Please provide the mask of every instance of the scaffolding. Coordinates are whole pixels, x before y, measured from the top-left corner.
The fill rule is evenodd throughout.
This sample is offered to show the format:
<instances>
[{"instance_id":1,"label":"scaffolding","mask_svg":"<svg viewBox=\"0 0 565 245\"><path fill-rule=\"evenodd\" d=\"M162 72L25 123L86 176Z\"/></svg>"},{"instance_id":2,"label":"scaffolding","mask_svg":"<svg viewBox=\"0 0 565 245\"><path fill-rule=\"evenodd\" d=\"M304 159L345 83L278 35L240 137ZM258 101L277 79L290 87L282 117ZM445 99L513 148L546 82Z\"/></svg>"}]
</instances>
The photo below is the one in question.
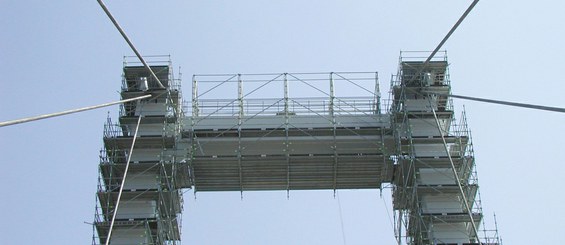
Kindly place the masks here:
<instances>
[{"instance_id":1,"label":"scaffolding","mask_svg":"<svg viewBox=\"0 0 565 245\"><path fill-rule=\"evenodd\" d=\"M385 183L392 187L395 233L399 245L501 245L497 230L477 229L484 223L472 141L464 111L459 120L455 120L453 104L449 98L450 82L446 52L442 52L428 63L423 61L429 53L419 52L403 53L400 57L398 74L392 76L390 98L382 106L377 72L290 73L194 75L192 81L192 100L183 102L179 80L174 78L169 57L152 56L151 68L165 88L160 88L157 81L139 64L124 61L121 97L125 99L151 94L151 98L123 104L120 108L119 121L115 124L109 117L104 127L104 147L100 153L99 175L93 244L103 244L107 238L112 216L117 215L110 244L180 244L182 202L182 188L193 188L194 192L219 191L304 190L371 189L381 189ZM120 209L116 212L118 190L124 185ZM138 122L140 122L134 150L130 152ZM124 183L126 164L131 157L128 173Z\"/></svg>"},{"instance_id":2,"label":"scaffolding","mask_svg":"<svg viewBox=\"0 0 565 245\"><path fill-rule=\"evenodd\" d=\"M452 101L446 95L450 93L450 86L447 57L445 51L426 64L423 60L429 55L421 52L401 53L398 74L392 76L391 87L391 104L389 108L395 140L395 159L392 182L393 186L393 204L395 215L395 234L399 244L451 244L455 245L484 244L501 244L497 237L487 236L486 232L479 232L478 228L483 219L482 210L475 168L475 161L472 143L464 112L459 122L455 120Z\"/></svg>"},{"instance_id":3,"label":"scaffolding","mask_svg":"<svg viewBox=\"0 0 565 245\"><path fill-rule=\"evenodd\" d=\"M186 136L192 140L191 162L195 191L295 190L380 188L381 183L388 179L387 166L390 151L385 147L389 122L388 116L381 114L377 72L372 72L338 73L303 73L195 75L193 81L192 102L186 105L192 116L185 119Z\"/></svg>"},{"instance_id":4,"label":"scaffolding","mask_svg":"<svg viewBox=\"0 0 565 245\"><path fill-rule=\"evenodd\" d=\"M183 202L181 188L191 188L189 165L187 161L187 143L180 137L182 129L181 121L184 116L182 109L182 98L179 79L174 79L171 63L167 56L155 56L151 64L151 68L165 88L160 88L155 80L143 66L128 61L128 57L124 58L121 98L125 99L149 94L153 97L139 101L125 103L120 107L119 122L115 124L109 117L104 126L104 147L100 152L99 179L94 226L96 231L93 236L92 244L105 244L110 228L110 222L115 213L115 219L110 244L180 244L181 216ZM138 119L140 123L133 152L129 152L131 147ZM121 185L124 185L119 208L116 213L118 194ZM131 159L127 175L124 181L127 159Z\"/></svg>"}]
</instances>

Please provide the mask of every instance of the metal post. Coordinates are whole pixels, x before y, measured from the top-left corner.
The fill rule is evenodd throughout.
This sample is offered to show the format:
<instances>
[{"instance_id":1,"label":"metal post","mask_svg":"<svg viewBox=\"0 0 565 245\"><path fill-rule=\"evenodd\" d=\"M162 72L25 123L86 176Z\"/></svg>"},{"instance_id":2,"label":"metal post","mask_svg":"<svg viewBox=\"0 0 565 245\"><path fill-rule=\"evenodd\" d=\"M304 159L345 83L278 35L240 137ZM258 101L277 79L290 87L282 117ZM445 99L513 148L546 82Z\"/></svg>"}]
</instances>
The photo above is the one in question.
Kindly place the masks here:
<instances>
[{"instance_id":1,"label":"metal post","mask_svg":"<svg viewBox=\"0 0 565 245\"><path fill-rule=\"evenodd\" d=\"M329 114L332 118L332 121L335 122L334 115L334 101L335 97L334 92L334 87L333 72L331 72L330 75L330 81L329 79L330 85L330 99L329 110Z\"/></svg>"},{"instance_id":2,"label":"metal post","mask_svg":"<svg viewBox=\"0 0 565 245\"><path fill-rule=\"evenodd\" d=\"M285 131L285 148L284 150L287 163L287 198L289 198L290 184L290 152L289 131L289 104L288 106L289 98L289 94L287 73L283 74L284 97L284 101Z\"/></svg>"},{"instance_id":3,"label":"metal post","mask_svg":"<svg viewBox=\"0 0 565 245\"><path fill-rule=\"evenodd\" d=\"M192 114L193 120L194 122L195 118L199 116L198 97L198 90L196 77L197 76L193 75L192 94Z\"/></svg>"},{"instance_id":4,"label":"metal post","mask_svg":"<svg viewBox=\"0 0 565 245\"><path fill-rule=\"evenodd\" d=\"M241 161L242 159L242 151L243 149L241 140L242 136L242 132L241 132L244 113L243 94L243 89L242 85L241 74L238 74L238 105L239 109L238 114L238 128L237 126L238 134L238 148L237 152L238 164L239 172L240 188L241 198L243 198L243 186L242 165Z\"/></svg>"},{"instance_id":5,"label":"metal post","mask_svg":"<svg viewBox=\"0 0 565 245\"><path fill-rule=\"evenodd\" d=\"M287 73L284 73L283 76L283 89L284 95L283 99L284 103L284 110L285 114L287 114L289 110L289 103L288 105L289 99L289 94Z\"/></svg>"},{"instance_id":6,"label":"metal post","mask_svg":"<svg viewBox=\"0 0 565 245\"><path fill-rule=\"evenodd\" d=\"M337 188L338 157L337 148L336 130L337 130L335 114L334 108L334 104L335 94L334 87L333 72L331 72L329 81L330 83L330 97L329 112L331 119L333 135L333 159L334 163L333 165L334 171L333 175L334 179L333 183L334 191L334 196L335 196Z\"/></svg>"},{"instance_id":7,"label":"metal post","mask_svg":"<svg viewBox=\"0 0 565 245\"><path fill-rule=\"evenodd\" d=\"M239 116L239 120L238 124L241 124L242 118L244 114L244 110L243 95L243 87L241 78L241 74L238 74L238 98Z\"/></svg>"},{"instance_id":8,"label":"metal post","mask_svg":"<svg viewBox=\"0 0 565 245\"><path fill-rule=\"evenodd\" d=\"M375 72L375 102L374 102L376 106L374 113L377 114L381 114L381 107L380 88L378 78L378 72Z\"/></svg>"}]
</instances>

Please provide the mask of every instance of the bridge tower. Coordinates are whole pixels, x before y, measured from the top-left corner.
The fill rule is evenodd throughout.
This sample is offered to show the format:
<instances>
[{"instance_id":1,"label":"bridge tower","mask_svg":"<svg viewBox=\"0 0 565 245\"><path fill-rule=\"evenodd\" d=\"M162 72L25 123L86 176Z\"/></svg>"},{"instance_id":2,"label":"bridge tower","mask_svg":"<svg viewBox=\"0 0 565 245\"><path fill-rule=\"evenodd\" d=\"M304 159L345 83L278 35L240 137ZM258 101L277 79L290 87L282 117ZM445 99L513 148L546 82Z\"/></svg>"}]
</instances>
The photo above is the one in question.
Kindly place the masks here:
<instances>
[{"instance_id":1,"label":"bridge tower","mask_svg":"<svg viewBox=\"0 0 565 245\"><path fill-rule=\"evenodd\" d=\"M176 244L180 243L181 214L183 202L181 188L191 188L186 149L188 145L181 138L183 112L182 111L182 98L179 80L173 77L171 64L167 57L155 57L151 68L164 87L159 86L157 82L145 68L138 63L127 63L127 56L124 62L121 98L126 99L151 94L150 98L124 104L120 107L119 122L115 123L109 118L104 127L104 147L101 151L99 169L99 182L97 194L98 201L95 215L93 244L106 244L112 220L115 218L109 244L117 245L144 244ZM120 198L120 189L125 175L125 180ZM135 132L139 120L139 128ZM135 143L131 152L134 139Z\"/></svg>"},{"instance_id":2,"label":"bridge tower","mask_svg":"<svg viewBox=\"0 0 565 245\"><path fill-rule=\"evenodd\" d=\"M395 213L397 239L405 239L407 244L479 244L478 228L482 219L482 212L478 195L478 189L472 145L464 114L459 122L455 122L452 102L447 95L450 93L450 84L447 59L444 52L426 64L423 59L401 55L398 74L393 77L391 89L392 101L390 112L396 147L394 156L395 160L393 181L393 205ZM408 53L412 55L419 53Z\"/></svg>"}]
</instances>

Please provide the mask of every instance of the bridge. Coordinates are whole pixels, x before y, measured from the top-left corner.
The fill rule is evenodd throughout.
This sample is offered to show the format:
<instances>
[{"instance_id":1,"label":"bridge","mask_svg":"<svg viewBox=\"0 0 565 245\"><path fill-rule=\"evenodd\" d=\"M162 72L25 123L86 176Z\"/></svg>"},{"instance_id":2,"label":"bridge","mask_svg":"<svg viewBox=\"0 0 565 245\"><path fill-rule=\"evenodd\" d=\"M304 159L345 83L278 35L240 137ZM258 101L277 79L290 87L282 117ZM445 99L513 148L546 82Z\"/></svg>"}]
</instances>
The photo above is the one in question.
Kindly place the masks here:
<instances>
[{"instance_id":1,"label":"bridge","mask_svg":"<svg viewBox=\"0 0 565 245\"><path fill-rule=\"evenodd\" d=\"M105 126L104 143L100 159L100 176L93 245L107 241L111 220L117 207L119 188L124 185L110 244L180 244L180 213L182 209L182 188L192 188L195 192L216 191L306 190L379 189L385 184L392 184L395 219L395 235L400 244L496 244L498 239L478 233L482 218L472 145L464 115L456 121L452 102L449 98L450 86L447 57L443 54L428 62L405 55L400 58L398 74L392 77L389 99L381 98L377 72L350 72L193 75L191 101L183 101L179 78L175 78L170 61L156 62L151 68L165 88L161 87L144 67L134 63L125 63L121 93L123 99L150 94L151 98L122 105L118 122L109 119Z\"/></svg>"}]
</instances>

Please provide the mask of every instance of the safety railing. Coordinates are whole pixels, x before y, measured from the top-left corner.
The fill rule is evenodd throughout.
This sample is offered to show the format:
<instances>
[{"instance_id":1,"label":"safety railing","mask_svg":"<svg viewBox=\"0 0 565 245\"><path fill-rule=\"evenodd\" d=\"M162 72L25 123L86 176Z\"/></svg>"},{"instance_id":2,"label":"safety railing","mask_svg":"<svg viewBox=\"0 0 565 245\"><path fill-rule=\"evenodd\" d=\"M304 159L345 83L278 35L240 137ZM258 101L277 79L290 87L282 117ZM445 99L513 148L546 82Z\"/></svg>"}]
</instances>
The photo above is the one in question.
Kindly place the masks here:
<instances>
[{"instance_id":1,"label":"safety railing","mask_svg":"<svg viewBox=\"0 0 565 245\"><path fill-rule=\"evenodd\" d=\"M425 87L442 86L449 85L450 83L449 73L444 73L436 74L424 72L418 75L412 74L402 74L392 75L392 86L399 86L405 84L408 86L418 86Z\"/></svg>"},{"instance_id":2,"label":"safety railing","mask_svg":"<svg viewBox=\"0 0 565 245\"><path fill-rule=\"evenodd\" d=\"M170 55L153 55L151 56L145 56L146 63L150 66L155 67L168 67L168 74L166 74L164 78L162 74L157 74L159 71L154 72L162 79L167 81L161 81L161 82L168 85L168 90L172 90L181 91L181 75L179 71L178 77L175 77L174 74L172 63ZM122 76L122 91L144 91L154 87L155 83L152 77L149 76L145 77L131 78L126 78L124 73ZM123 63L123 67L143 66L143 63L135 56L124 56Z\"/></svg>"},{"instance_id":3,"label":"safety railing","mask_svg":"<svg viewBox=\"0 0 565 245\"><path fill-rule=\"evenodd\" d=\"M105 138L114 138L118 137L123 136L123 133L121 127L117 124L112 122L111 117L108 116L107 120L104 125L103 136Z\"/></svg>"},{"instance_id":4,"label":"safety railing","mask_svg":"<svg viewBox=\"0 0 565 245\"><path fill-rule=\"evenodd\" d=\"M482 223L483 227L480 234L481 238L482 244L489 245L502 245L502 239L498 231L498 226L496 218L496 215L494 215L494 227L490 229L486 229L485 225L484 218Z\"/></svg>"},{"instance_id":5,"label":"safety railing","mask_svg":"<svg viewBox=\"0 0 565 245\"><path fill-rule=\"evenodd\" d=\"M282 98L278 99L250 99L243 101L241 106L237 100L216 99L218 100L199 100L197 107L193 107L188 101L184 105L185 111L191 112L196 109L198 117L222 116L234 117L239 115L250 116L262 115L266 116L303 115L328 115L333 112L336 115L360 115L364 114L371 115L379 113L377 102L371 97L353 97L351 98L335 98L333 102L327 98L293 98L286 101Z\"/></svg>"},{"instance_id":6,"label":"safety railing","mask_svg":"<svg viewBox=\"0 0 565 245\"><path fill-rule=\"evenodd\" d=\"M400 61L425 61L432 53L432 51L401 51L400 54ZM447 51L443 50L445 51L438 51L430 61L447 61Z\"/></svg>"},{"instance_id":7,"label":"safety railing","mask_svg":"<svg viewBox=\"0 0 565 245\"><path fill-rule=\"evenodd\" d=\"M147 64L152 65L169 65L171 62L171 56L169 55L146 55L148 56L143 56ZM141 61L139 60L137 56L123 56L123 66L139 66L143 65Z\"/></svg>"},{"instance_id":8,"label":"safety railing","mask_svg":"<svg viewBox=\"0 0 565 245\"><path fill-rule=\"evenodd\" d=\"M347 114L380 114L380 96L378 88L378 77L376 72L345 72L331 73L289 73L267 74L231 74L209 75L195 75L193 78L192 101L183 105L186 112L190 112L193 116L204 117L210 116L269 115L300 114L304 115L338 113Z\"/></svg>"}]
</instances>

